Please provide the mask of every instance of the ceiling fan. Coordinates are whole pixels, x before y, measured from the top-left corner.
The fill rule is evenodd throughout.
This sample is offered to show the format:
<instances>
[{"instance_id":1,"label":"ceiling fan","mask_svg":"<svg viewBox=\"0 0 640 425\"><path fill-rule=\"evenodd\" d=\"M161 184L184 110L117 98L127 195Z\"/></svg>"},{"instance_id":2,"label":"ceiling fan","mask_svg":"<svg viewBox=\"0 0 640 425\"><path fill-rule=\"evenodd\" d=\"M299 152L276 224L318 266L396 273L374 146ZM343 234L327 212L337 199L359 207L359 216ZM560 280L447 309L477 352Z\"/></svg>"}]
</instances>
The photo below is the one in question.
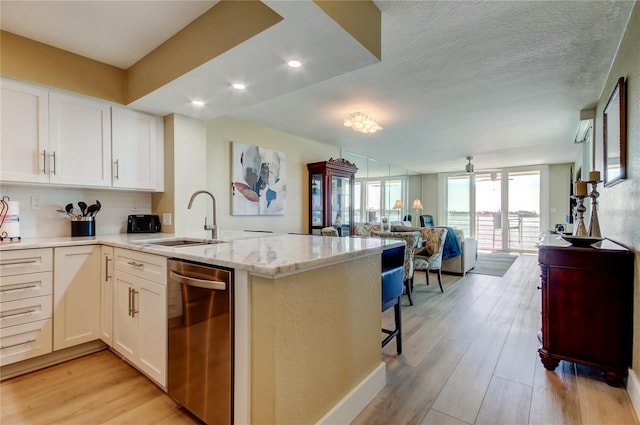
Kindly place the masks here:
<instances>
[{"instance_id":1,"label":"ceiling fan","mask_svg":"<svg viewBox=\"0 0 640 425\"><path fill-rule=\"evenodd\" d=\"M468 162L465 167L465 171L468 173L473 173L474 171L474 164L470 163L473 158L473 156L468 156L465 158L469 161Z\"/></svg>"}]
</instances>

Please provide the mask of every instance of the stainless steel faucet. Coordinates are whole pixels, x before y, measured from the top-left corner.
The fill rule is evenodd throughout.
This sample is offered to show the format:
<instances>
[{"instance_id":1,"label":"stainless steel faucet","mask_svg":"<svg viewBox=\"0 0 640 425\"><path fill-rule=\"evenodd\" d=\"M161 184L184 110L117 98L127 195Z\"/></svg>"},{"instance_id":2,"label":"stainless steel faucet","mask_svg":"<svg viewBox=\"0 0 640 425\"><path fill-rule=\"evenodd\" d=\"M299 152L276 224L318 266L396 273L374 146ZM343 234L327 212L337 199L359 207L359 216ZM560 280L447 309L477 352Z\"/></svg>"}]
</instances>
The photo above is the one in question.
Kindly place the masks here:
<instances>
[{"instance_id":1,"label":"stainless steel faucet","mask_svg":"<svg viewBox=\"0 0 640 425\"><path fill-rule=\"evenodd\" d=\"M191 209L193 202L197 195L201 194L205 194L210 196L212 200L213 208L213 225L207 225L207 217L205 216L204 230L211 230L212 234L212 239L217 239L216 208L216 201L214 196L210 192L202 190L200 190L193 193L188 204L188 209Z\"/></svg>"}]
</instances>

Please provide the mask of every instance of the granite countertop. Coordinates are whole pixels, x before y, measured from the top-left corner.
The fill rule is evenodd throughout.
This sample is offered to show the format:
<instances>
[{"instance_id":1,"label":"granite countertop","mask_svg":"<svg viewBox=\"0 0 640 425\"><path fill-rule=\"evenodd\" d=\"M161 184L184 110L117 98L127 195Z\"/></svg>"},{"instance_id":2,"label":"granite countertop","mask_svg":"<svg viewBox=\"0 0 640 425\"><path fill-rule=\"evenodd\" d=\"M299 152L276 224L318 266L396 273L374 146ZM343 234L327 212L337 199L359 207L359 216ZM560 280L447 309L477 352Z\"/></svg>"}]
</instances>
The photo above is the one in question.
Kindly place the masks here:
<instances>
[{"instance_id":1,"label":"granite countertop","mask_svg":"<svg viewBox=\"0 0 640 425\"><path fill-rule=\"evenodd\" d=\"M386 239L350 237L342 238L306 235L236 231L223 231L219 236L218 243L203 245L172 247L153 245L151 240L168 239L175 239L176 235L166 233L101 235L94 237L61 237L24 239L18 242L1 242L0 251L20 249L48 248L96 244L125 248L148 253L237 269L246 270L251 273L268 277L277 277L339 263L355 258L382 252L385 248L405 243Z\"/></svg>"}]
</instances>

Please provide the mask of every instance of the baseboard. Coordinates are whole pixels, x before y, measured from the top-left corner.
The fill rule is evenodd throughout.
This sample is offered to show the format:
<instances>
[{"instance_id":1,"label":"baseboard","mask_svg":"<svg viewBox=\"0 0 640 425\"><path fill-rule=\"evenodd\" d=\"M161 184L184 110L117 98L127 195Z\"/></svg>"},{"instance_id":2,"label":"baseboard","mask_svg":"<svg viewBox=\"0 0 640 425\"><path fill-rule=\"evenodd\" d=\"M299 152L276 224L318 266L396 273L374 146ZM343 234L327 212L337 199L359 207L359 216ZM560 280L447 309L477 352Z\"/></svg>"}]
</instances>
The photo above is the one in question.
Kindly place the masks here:
<instances>
[{"instance_id":1,"label":"baseboard","mask_svg":"<svg viewBox=\"0 0 640 425\"><path fill-rule=\"evenodd\" d=\"M108 346L100 340L94 340L86 343L33 358L0 367L0 380L8 379L17 376L57 364L93 353L103 350Z\"/></svg>"},{"instance_id":2,"label":"baseboard","mask_svg":"<svg viewBox=\"0 0 640 425\"><path fill-rule=\"evenodd\" d=\"M633 369L629 369L626 389L635 412L637 417L640 417L640 382L637 377Z\"/></svg>"},{"instance_id":3,"label":"baseboard","mask_svg":"<svg viewBox=\"0 0 640 425\"><path fill-rule=\"evenodd\" d=\"M341 400L322 418L318 421L317 425L330 424L350 424L356 417L379 392L386 384L386 364L382 361L379 366L372 372L346 396Z\"/></svg>"}]
</instances>

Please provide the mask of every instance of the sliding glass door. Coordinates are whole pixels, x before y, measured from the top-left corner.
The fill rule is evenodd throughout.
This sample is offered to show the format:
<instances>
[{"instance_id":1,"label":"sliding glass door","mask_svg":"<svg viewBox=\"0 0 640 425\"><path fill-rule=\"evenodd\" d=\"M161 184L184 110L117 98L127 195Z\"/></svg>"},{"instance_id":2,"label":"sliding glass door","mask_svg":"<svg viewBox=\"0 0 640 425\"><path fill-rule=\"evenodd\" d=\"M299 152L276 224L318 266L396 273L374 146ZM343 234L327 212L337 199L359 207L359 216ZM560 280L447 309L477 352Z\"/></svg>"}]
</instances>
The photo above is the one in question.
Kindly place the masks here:
<instances>
[{"instance_id":1,"label":"sliding glass door","mask_svg":"<svg viewBox=\"0 0 640 425\"><path fill-rule=\"evenodd\" d=\"M528 168L481 171L475 173L453 174L444 175L439 178L441 188L445 195L441 199L445 207L440 211L440 216L446 217L446 225L463 230L465 235L470 235L478 240L478 249L493 251L516 251L520 252L535 251L542 222L541 211L546 211L542 206L543 181L546 177L546 167L526 167Z\"/></svg>"}]
</instances>

